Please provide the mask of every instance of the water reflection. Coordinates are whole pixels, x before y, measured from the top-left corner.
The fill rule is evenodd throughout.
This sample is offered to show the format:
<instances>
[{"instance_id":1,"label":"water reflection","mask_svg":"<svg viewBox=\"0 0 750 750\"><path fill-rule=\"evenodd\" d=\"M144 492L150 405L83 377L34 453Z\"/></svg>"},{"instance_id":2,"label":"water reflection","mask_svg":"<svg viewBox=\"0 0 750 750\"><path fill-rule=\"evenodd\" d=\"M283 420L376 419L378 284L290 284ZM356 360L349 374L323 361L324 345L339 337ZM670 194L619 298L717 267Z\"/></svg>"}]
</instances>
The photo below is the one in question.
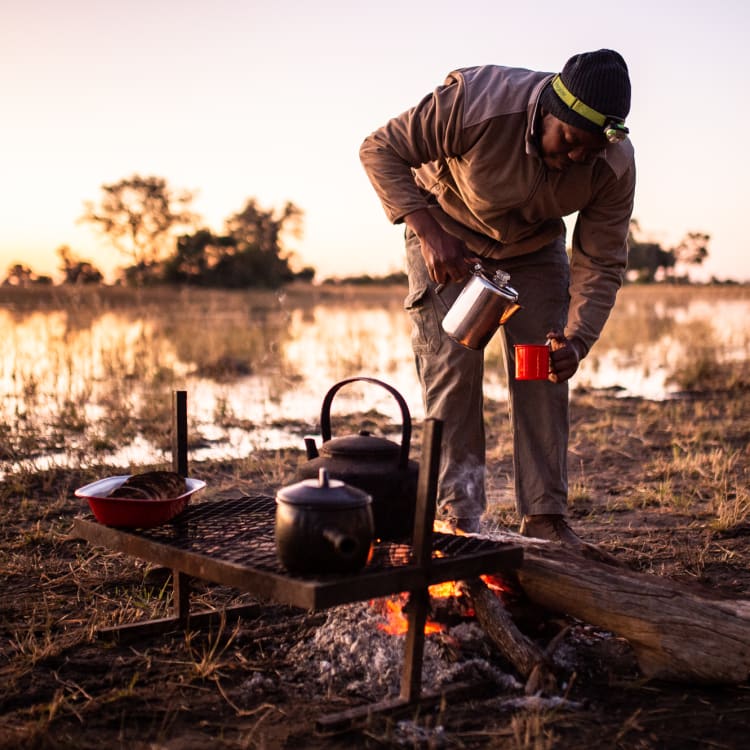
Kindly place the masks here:
<instances>
[{"instance_id":1,"label":"water reflection","mask_svg":"<svg viewBox=\"0 0 750 750\"><path fill-rule=\"evenodd\" d=\"M689 288L665 290L663 296L657 297L656 290L637 288L624 289L600 340L582 363L574 382L588 388L618 388L623 396L637 396L656 400L667 398L680 388L672 379L673 374L688 363L702 358L720 363L747 360L750 353L750 336L747 325L750 300L747 289L726 290L722 289L693 290Z\"/></svg>"},{"instance_id":2,"label":"water reflection","mask_svg":"<svg viewBox=\"0 0 750 750\"><path fill-rule=\"evenodd\" d=\"M124 466L163 460L168 444L170 393L174 388L187 389L193 459L246 456L256 448L301 447L304 433L317 431L322 398L334 383L357 374L379 378L394 386L405 398L415 419L422 419L421 397L411 354L409 321L401 306L402 293L398 289L385 298L341 300L277 300L259 307L250 294L207 293L143 305L105 309L78 306L23 312L0 309L0 334L6 344L0 356L1 407L7 446L0 454L5 467L32 459L35 466L80 464L90 460ZM574 386L618 389L621 394L662 400L677 387L670 383L670 375L690 357L709 349L715 360L747 360L750 347L747 323L750 300L747 289L649 289L626 287L604 333L574 379ZM335 431L335 414L374 409L400 423L400 407L389 393L372 385L354 384L337 393L332 410ZM506 394L499 336L487 348L487 395L501 400Z\"/></svg>"}]
</instances>

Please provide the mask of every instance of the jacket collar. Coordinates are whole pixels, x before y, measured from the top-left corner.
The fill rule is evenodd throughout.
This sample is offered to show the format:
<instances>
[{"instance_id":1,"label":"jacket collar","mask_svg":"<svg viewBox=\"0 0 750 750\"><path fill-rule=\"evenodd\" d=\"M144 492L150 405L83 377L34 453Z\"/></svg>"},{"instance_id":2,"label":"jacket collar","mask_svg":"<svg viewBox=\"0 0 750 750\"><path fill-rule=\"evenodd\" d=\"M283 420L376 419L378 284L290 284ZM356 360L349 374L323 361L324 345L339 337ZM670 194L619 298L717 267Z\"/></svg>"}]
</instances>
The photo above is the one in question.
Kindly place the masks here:
<instances>
[{"instance_id":1,"label":"jacket collar","mask_svg":"<svg viewBox=\"0 0 750 750\"><path fill-rule=\"evenodd\" d=\"M539 120L539 111L541 94L544 88L551 80L555 74L549 74L538 82L531 93L527 107L527 123L525 137L526 153L541 159L541 155L537 144Z\"/></svg>"}]
</instances>

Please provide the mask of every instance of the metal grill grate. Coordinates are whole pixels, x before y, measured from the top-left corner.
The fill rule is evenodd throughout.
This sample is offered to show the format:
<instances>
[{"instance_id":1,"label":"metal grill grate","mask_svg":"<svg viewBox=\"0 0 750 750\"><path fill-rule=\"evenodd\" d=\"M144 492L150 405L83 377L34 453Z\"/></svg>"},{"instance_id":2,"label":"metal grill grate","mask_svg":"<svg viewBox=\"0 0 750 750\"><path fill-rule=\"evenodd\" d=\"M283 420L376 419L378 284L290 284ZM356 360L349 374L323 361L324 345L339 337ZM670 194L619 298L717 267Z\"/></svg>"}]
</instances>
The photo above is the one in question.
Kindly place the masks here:
<instances>
[{"instance_id":1,"label":"metal grill grate","mask_svg":"<svg viewBox=\"0 0 750 750\"><path fill-rule=\"evenodd\" d=\"M277 558L274 539L275 499L264 494L233 499L195 504L190 506L170 523L157 527L135 532L138 536L188 552L208 556L214 559L282 575L286 572ZM434 533L432 555L434 559L446 560L457 557L465 558L498 548L498 542L450 534ZM392 570L411 564L411 545L409 541L376 543L373 556L366 569L371 572Z\"/></svg>"}]
</instances>

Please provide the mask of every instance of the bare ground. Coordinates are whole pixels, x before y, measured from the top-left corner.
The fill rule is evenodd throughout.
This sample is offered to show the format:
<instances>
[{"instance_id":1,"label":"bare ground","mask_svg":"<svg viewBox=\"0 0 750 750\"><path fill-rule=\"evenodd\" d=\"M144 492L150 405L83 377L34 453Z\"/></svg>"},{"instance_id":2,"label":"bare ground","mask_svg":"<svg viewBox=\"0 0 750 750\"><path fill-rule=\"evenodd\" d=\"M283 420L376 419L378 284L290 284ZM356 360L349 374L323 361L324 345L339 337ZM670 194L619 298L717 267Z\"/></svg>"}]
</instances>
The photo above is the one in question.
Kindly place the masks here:
<instances>
[{"instance_id":1,"label":"bare ground","mask_svg":"<svg viewBox=\"0 0 750 750\"><path fill-rule=\"evenodd\" d=\"M512 685L513 669L481 638L466 644L440 637L430 646L449 662L480 661L494 674L509 675L511 683L496 682L487 694L386 721L379 718L346 735L321 735L314 727L319 716L384 698L382 672L399 669L398 656L386 667L365 663L356 673L321 675L318 637L332 627L330 613L310 613L264 604L255 616L218 632L176 633L116 646L97 639L97 628L166 614L169 610L169 573L70 537L73 516L84 511L71 491L94 477L91 472L64 471L10 478L1 489L0 748L298 748L404 747L439 748L746 748L750 711L749 683L709 687L644 680L626 641L560 614L542 613L517 624L542 647L565 626L571 626L556 654L560 694L529 697ZM750 388L737 381L731 389L709 390L664 403L614 398L615 394L576 393L572 403L571 512L576 529L636 570L700 586L733 597L746 599L750 577L750 512L747 489L750 434ZM253 489L272 489L292 480L301 450L255 456L237 465L193 465L191 474L208 480L209 487L201 501ZM509 494L510 456L503 404L488 404L491 499L487 527L517 527ZM248 596L206 584L198 588L199 603L215 607L248 600ZM353 629L342 619L341 631Z\"/></svg>"}]
</instances>

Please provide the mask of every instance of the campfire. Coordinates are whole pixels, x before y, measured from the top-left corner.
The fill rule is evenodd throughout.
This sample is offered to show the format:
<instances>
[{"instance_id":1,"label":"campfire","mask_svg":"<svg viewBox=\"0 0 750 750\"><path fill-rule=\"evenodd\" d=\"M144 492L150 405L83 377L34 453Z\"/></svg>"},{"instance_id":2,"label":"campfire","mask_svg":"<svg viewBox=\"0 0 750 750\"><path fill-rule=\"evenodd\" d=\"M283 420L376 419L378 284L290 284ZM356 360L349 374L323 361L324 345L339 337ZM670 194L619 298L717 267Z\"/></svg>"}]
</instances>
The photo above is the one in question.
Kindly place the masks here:
<instances>
[{"instance_id":1,"label":"campfire","mask_svg":"<svg viewBox=\"0 0 750 750\"><path fill-rule=\"evenodd\" d=\"M446 581L429 587L428 591L432 607L432 616L428 616L425 624L424 633L429 636L438 633L445 633L448 629L445 620L472 620L476 618L476 613L464 585L459 581ZM404 592L398 595L371 601L370 606L384 618L384 622L378 623L377 627L385 633L395 636L404 636L408 629L408 620L405 611L409 601L409 594ZM481 581L500 598L512 592L512 587L497 576L487 574L480 576ZM455 533L461 535L461 531L455 531L445 522L437 520L433 526L433 531L441 533ZM442 556L441 550L436 550L435 557Z\"/></svg>"},{"instance_id":2,"label":"campfire","mask_svg":"<svg viewBox=\"0 0 750 750\"><path fill-rule=\"evenodd\" d=\"M294 663L328 692L370 699L399 693L404 658L405 640L409 627L410 595L406 593L344 605L328 609L325 623L318 627L313 638L297 644L290 657ZM493 644L477 615L465 581L448 581L429 586L430 608L424 627L425 639L421 678L434 690L459 683L491 684L498 694L510 693L514 700L523 695L524 685L508 668L508 662ZM499 601L513 589L497 576L483 575L480 583ZM434 532L453 534L452 530L439 521L434 524ZM440 557L444 554L437 548L434 556Z\"/></svg>"},{"instance_id":3,"label":"campfire","mask_svg":"<svg viewBox=\"0 0 750 750\"><path fill-rule=\"evenodd\" d=\"M408 630L408 621L404 608L408 606L409 596L405 593L378 600L372 600L369 605L385 618L384 622L378 623L377 627L384 632L394 636L405 635ZM454 608L461 611L466 617L473 617L473 610L461 605L462 594L459 582L451 581L429 586L429 595L432 602L441 601L455 602ZM438 620L428 617L424 628L425 636L446 631L446 626Z\"/></svg>"},{"instance_id":4,"label":"campfire","mask_svg":"<svg viewBox=\"0 0 750 750\"><path fill-rule=\"evenodd\" d=\"M460 581L449 581L429 586L429 591L432 613L427 619L424 630L425 636L448 631L447 620L472 620L476 618L476 613L465 587ZM384 622L377 624L378 629L393 636L405 635L408 629L408 620L405 612L409 601L409 594L403 593L398 595L371 601L370 606L384 618ZM511 592L512 588L498 576L484 575L479 579L502 600L503 595Z\"/></svg>"},{"instance_id":5,"label":"campfire","mask_svg":"<svg viewBox=\"0 0 750 750\"><path fill-rule=\"evenodd\" d=\"M305 675L314 679L321 688L332 694L346 695L372 701L382 699L383 695L398 695L404 656L404 639L401 632L392 632L392 624L399 622L400 612L394 617L382 614L378 607L367 601L328 609L325 622L317 628L313 637L297 644L290 655L290 661ZM439 689L462 681L492 683L500 691L510 691L516 696L523 692L523 686L515 676L506 671L476 619L464 619L456 624L436 623L425 644L422 678L431 689Z\"/></svg>"}]
</instances>

